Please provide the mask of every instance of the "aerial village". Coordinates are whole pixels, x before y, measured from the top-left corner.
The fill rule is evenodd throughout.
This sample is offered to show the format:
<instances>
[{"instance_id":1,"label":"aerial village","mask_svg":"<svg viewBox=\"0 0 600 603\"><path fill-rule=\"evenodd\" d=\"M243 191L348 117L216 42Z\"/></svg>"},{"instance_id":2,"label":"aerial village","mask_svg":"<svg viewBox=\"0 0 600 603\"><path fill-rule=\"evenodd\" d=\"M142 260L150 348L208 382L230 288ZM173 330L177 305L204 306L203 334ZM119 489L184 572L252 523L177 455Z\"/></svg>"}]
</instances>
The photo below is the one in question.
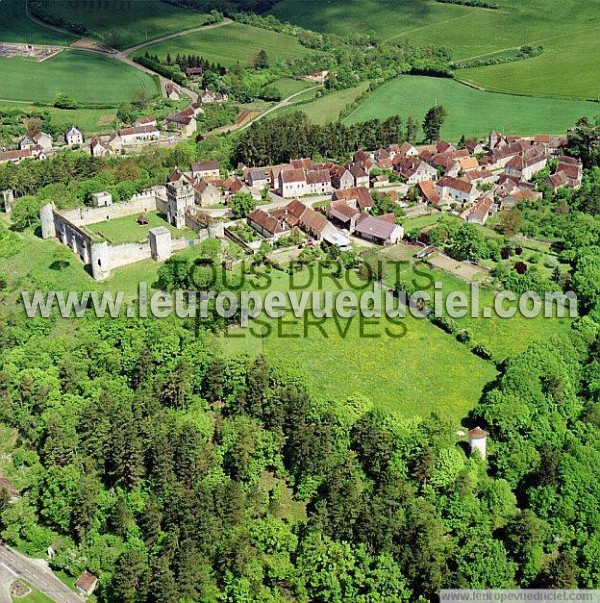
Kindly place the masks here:
<instances>
[{"instance_id":1,"label":"aerial village","mask_svg":"<svg viewBox=\"0 0 600 603\"><path fill-rule=\"evenodd\" d=\"M553 170L541 184L555 190L565 187L576 189L581 185L583 167L577 160L561 154L567 140L547 135L528 137L505 136L493 131L487 141L467 140L459 147L442 140L435 145L417 146L407 143L369 151L357 150L345 164L318 163L309 158L301 158L282 165L251 167L241 165L225 175L216 161L197 161L186 170L175 169L165 184L136 195L129 202L113 204L111 196L101 191L92 196L93 207L60 212L49 206L42 208L42 237L57 238L67 245L87 264L92 264L93 277L101 281L109 276L111 269L146 259L165 260L175 252L210 237L229 239L253 255L266 244L278 250L318 245L322 242L345 250L353 246L394 245L404 238L403 217L414 217L435 212L451 214L482 227L492 215L522 202L541 198L542 194L532 179L552 161ZM151 229L148 240L135 248L111 245L86 229L89 225L129 216L146 224L148 211L164 216L164 225ZM117 134L121 141L153 136L156 126L149 121ZM21 140L21 149L42 154L53 141L42 133ZM403 211L375 215L373 209L376 199L382 195ZM83 139L77 128L71 128L64 134L68 145L82 145ZM240 195L250 199L250 207L241 215L231 207ZM111 154L110 146L96 139L90 144L93 155L100 152L94 144ZM191 240L173 238L173 233L184 229L193 236ZM5 207L10 212L13 197L10 191L3 191Z\"/></svg>"}]
</instances>

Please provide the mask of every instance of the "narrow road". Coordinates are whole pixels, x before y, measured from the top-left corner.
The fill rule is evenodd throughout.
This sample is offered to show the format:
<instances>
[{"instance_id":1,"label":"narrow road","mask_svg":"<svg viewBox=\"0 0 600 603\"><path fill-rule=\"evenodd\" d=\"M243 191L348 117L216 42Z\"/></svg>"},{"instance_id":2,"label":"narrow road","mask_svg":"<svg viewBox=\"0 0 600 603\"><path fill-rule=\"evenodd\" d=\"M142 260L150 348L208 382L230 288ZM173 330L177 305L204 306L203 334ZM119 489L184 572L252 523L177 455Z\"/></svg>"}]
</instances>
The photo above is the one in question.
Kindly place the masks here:
<instances>
[{"instance_id":1,"label":"narrow road","mask_svg":"<svg viewBox=\"0 0 600 603\"><path fill-rule=\"evenodd\" d=\"M186 30L151 40L124 50L118 53L118 57L122 56L125 57L141 49L154 44L160 43L164 41L184 36L190 34L221 27L232 23L233 21L228 18L224 18L223 21Z\"/></svg>"},{"instance_id":2,"label":"narrow road","mask_svg":"<svg viewBox=\"0 0 600 603\"><path fill-rule=\"evenodd\" d=\"M308 92L322 87L322 85L321 84L308 88L307 88L288 97L284 99L269 109L254 118L242 126L238 128L233 128L238 131L242 131L261 119L270 114L280 109L288 106L293 104L293 99Z\"/></svg>"},{"instance_id":3,"label":"narrow road","mask_svg":"<svg viewBox=\"0 0 600 603\"><path fill-rule=\"evenodd\" d=\"M57 603L82 603L82 599L59 580L48 567L44 561L31 559L22 555L13 549L0 543L0 567L7 571L14 577L19 577L23 579Z\"/></svg>"}]
</instances>

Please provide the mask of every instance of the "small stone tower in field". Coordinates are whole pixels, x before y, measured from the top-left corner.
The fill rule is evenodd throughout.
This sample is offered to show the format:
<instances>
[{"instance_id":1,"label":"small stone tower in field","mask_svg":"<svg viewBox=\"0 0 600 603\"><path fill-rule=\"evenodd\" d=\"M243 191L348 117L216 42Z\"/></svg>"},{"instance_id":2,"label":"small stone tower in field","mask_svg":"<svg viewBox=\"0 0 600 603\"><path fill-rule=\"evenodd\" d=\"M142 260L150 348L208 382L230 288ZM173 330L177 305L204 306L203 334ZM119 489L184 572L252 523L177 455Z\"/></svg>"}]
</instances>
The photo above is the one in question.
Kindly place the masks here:
<instances>
[{"instance_id":1,"label":"small stone tower in field","mask_svg":"<svg viewBox=\"0 0 600 603\"><path fill-rule=\"evenodd\" d=\"M487 432L478 426L473 429L469 431L469 442L472 455L474 451L478 451L482 459L486 459Z\"/></svg>"},{"instance_id":2,"label":"small stone tower in field","mask_svg":"<svg viewBox=\"0 0 600 603\"><path fill-rule=\"evenodd\" d=\"M43 206L40 210L41 234L42 238L45 239L56 238L56 229L54 217L54 207L51 203Z\"/></svg>"}]
</instances>

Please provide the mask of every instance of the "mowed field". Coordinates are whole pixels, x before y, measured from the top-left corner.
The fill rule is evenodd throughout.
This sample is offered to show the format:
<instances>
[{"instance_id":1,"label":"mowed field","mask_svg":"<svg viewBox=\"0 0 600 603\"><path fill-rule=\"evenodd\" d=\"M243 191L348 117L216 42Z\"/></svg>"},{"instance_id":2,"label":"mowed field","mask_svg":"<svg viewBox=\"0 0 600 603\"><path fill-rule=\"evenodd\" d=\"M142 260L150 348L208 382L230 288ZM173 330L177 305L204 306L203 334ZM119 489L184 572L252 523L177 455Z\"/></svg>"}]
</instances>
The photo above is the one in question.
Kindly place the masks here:
<instances>
[{"instance_id":1,"label":"mowed field","mask_svg":"<svg viewBox=\"0 0 600 603\"><path fill-rule=\"evenodd\" d=\"M51 44L68 45L75 40L75 36L68 33L63 34L41 26L28 19L25 10L25 0L0 0L0 42L16 42L38 44Z\"/></svg>"},{"instance_id":2,"label":"mowed field","mask_svg":"<svg viewBox=\"0 0 600 603\"><path fill-rule=\"evenodd\" d=\"M149 46L136 54L143 54L148 50L152 55L156 54L161 58L165 58L168 53L174 58L178 54L199 54L212 62L219 63L226 66L232 66L239 62L242 66L248 66L261 49L266 51L271 64L275 64L296 59L311 51L300 45L296 38L275 32L238 23L232 23L220 27L189 34Z\"/></svg>"},{"instance_id":3,"label":"mowed field","mask_svg":"<svg viewBox=\"0 0 600 603\"><path fill-rule=\"evenodd\" d=\"M382 119L398 114L405 118L411 117L420 122L428 109L437 103L444 106L449 115L442 129L442 136L456 141L461 136L483 136L493 129L523 135L542 133L562 134L582 116L593 118L600 115L600 104L591 102L559 99L538 98L483 92L449 79L408 76L403 76L387 83L375 90L354 112L343 120L348 124L365 121L376 118Z\"/></svg>"},{"instance_id":4,"label":"mowed field","mask_svg":"<svg viewBox=\"0 0 600 603\"><path fill-rule=\"evenodd\" d=\"M158 86L152 77L117 60L94 53L66 50L50 59L40 62L22 58L0 59L0 100L20 100L32 102L52 103L56 95L62 93L82 104L100 104L117 105L124 102L132 102L135 91L143 88L149 91L153 96L158 95Z\"/></svg>"},{"instance_id":5,"label":"mowed field","mask_svg":"<svg viewBox=\"0 0 600 603\"><path fill-rule=\"evenodd\" d=\"M396 41L409 40L416 42L446 46L452 50L455 59L472 58L527 44L545 47L544 56L532 60L488 68L466 73L465 77L503 91L592 99L598 96L598 63L600 59L600 0L555 0L550 4L545 0L498 0L500 11L437 3L431 0L330 0L326 3L316 0L284 0L273 8L272 12L276 17L314 30L344 34L356 32L373 33L384 39Z\"/></svg>"},{"instance_id":6,"label":"mowed field","mask_svg":"<svg viewBox=\"0 0 600 603\"><path fill-rule=\"evenodd\" d=\"M147 41L203 25L206 21L206 15L196 11L181 9L157 0L49 0L46 4L49 11L55 15L85 26L92 36L109 46L119 49L125 49Z\"/></svg>"},{"instance_id":7,"label":"mowed field","mask_svg":"<svg viewBox=\"0 0 600 603\"><path fill-rule=\"evenodd\" d=\"M425 320L408 317L395 325L385 319L363 322L357 316L352 319L330 318L318 327L314 324L317 320L308 314L306 319L298 318L289 313L280 322L261 318L260 324L251 322L251 328L258 334L267 334L265 323L269 325L268 337L260 338L253 336L250 329L239 328L218 337L216 344L229 354L247 353L253 355L264 353L277 362L304 372L314 395L341 401L355 394L364 395L380 407L408 416L426 416L435 411L452 420L458 425L478 400L485 385L496 377L497 373L493 364L475 357L467 348ZM290 278L284 273L272 272L272 290L287 291ZM295 276L297 284L306 282L308 270ZM335 284L325 279L322 289L335 291ZM307 289L317 289L316 277Z\"/></svg>"}]
</instances>

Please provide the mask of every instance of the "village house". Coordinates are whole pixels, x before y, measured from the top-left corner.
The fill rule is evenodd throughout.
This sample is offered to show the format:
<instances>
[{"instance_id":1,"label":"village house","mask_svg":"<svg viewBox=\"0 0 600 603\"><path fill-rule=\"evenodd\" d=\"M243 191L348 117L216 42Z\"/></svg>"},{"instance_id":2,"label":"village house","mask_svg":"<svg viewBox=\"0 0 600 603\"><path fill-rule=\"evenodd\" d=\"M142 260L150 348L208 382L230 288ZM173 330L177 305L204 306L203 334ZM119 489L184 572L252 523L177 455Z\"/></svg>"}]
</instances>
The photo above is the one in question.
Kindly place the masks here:
<instances>
[{"instance_id":1,"label":"village house","mask_svg":"<svg viewBox=\"0 0 600 603\"><path fill-rule=\"evenodd\" d=\"M583 165L577 159L566 156L560 156L557 160L557 164L554 173L543 181L543 184L549 186L555 191L561 188L568 188L579 189L582 183L583 171Z\"/></svg>"},{"instance_id":2,"label":"village house","mask_svg":"<svg viewBox=\"0 0 600 603\"><path fill-rule=\"evenodd\" d=\"M354 187L354 177L346 167L337 165L335 165L330 168L330 175L331 179L332 187L336 189L346 189Z\"/></svg>"},{"instance_id":3,"label":"village house","mask_svg":"<svg viewBox=\"0 0 600 603\"><path fill-rule=\"evenodd\" d=\"M90 152L93 157L103 157L107 156L111 154L112 150L109 145L105 142L98 138L93 138L90 144Z\"/></svg>"},{"instance_id":4,"label":"village house","mask_svg":"<svg viewBox=\"0 0 600 603\"><path fill-rule=\"evenodd\" d=\"M464 174L463 178L475 184L493 184L498 178L498 176L490 171L486 168L478 168L478 169L469 171Z\"/></svg>"},{"instance_id":5,"label":"village house","mask_svg":"<svg viewBox=\"0 0 600 603\"><path fill-rule=\"evenodd\" d=\"M86 570L85 572L84 570L75 583L75 588L80 592L86 596L90 596L94 591L98 583L98 578Z\"/></svg>"},{"instance_id":6,"label":"village house","mask_svg":"<svg viewBox=\"0 0 600 603\"><path fill-rule=\"evenodd\" d=\"M338 190L334 191L332 200L335 201L344 200L350 205L354 205L361 211L365 211L373 206L373 199L370 194L368 189L361 187L354 187L350 189Z\"/></svg>"},{"instance_id":7,"label":"village house","mask_svg":"<svg viewBox=\"0 0 600 603\"><path fill-rule=\"evenodd\" d=\"M411 157L419 157L419 152L416 147L408 142L405 142L401 145L390 145L388 148L389 155L392 160L397 156L404 157L402 158Z\"/></svg>"},{"instance_id":8,"label":"village house","mask_svg":"<svg viewBox=\"0 0 600 603\"><path fill-rule=\"evenodd\" d=\"M171 114L166 117L163 123L168 128L173 128L181 133L182 137L190 137L195 133L197 128L196 119L197 115L203 112L201 106L197 103L193 103L182 111Z\"/></svg>"},{"instance_id":9,"label":"village house","mask_svg":"<svg viewBox=\"0 0 600 603\"><path fill-rule=\"evenodd\" d=\"M122 142L123 146L130 146L142 143L158 140L160 137L160 131L154 126L138 126L119 130L118 129L118 134Z\"/></svg>"},{"instance_id":10,"label":"village house","mask_svg":"<svg viewBox=\"0 0 600 603\"><path fill-rule=\"evenodd\" d=\"M465 141L464 147L468 150L470 155L479 155L485 153L485 149L482 143L481 143L475 139L469 139Z\"/></svg>"},{"instance_id":11,"label":"village house","mask_svg":"<svg viewBox=\"0 0 600 603\"><path fill-rule=\"evenodd\" d=\"M524 181L529 181L535 174L544 169L547 163L547 158L545 155L541 155L530 153L525 153L525 154L514 157L506 164L505 173L511 176L515 176Z\"/></svg>"},{"instance_id":12,"label":"village house","mask_svg":"<svg viewBox=\"0 0 600 603\"><path fill-rule=\"evenodd\" d=\"M200 179L197 183L193 185L195 197L195 203L202 207L207 207L219 204L222 200L222 194L220 189L211 182L203 179Z\"/></svg>"},{"instance_id":13,"label":"village house","mask_svg":"<svg viewBox=\"0 0 600 603\"><path fill-rule=\"evenodd\" d=\"M355 187L366 187L368 188L370 184L368 172L359 165L353 165L349 170L353 178Z\"/></svg>"},{"instance_id":14,"label":"village house","mask_svg":"<svg viewBox=\"0 0 600 603\"><path fill-rule=\"evenodd\" d=\"M327 208L327 217L335 224L337 224L346 229L352 234L355 228L357 220L361 213L357 207L355 201L338 200L340 201L333 201Z\"/></svg>"},{"instance_id":15,"label":"village house","mask_svg":"<svg viewBox=\"0 0 600 603\"><path fill-rule=\"evenodd\" d=\"M432 205L437 208L440 208L442 204L441 196L437 190L434 181L422 181L417 186L418 190L421 196L424 200Z\"/></svg>"},{"instance_id":16,"label":"village house","mask_svg":"<svg viewBox=\"0 0 600 603\"><path fill-rule=\"evenodd\" d=\"M137 118L133 125L137 127L148 126L157 126L157 120L155 117L151 116L147 116L143 117Z\"/></svg>"},{"instance_id":17,"label":"village house","mask_svg":"<svg viewBox=\"0 0 600 603\"><path fill-rule=\"evenodd\" d=\"M333 190L329 170L325 169L314 169L306 172L306 190L308 195L326 195L331 194Z\"/></svg>"},{"instance_id":18,"label":"village house","mask_svg":"<svg viewBox=\"0 0 600 603\"><path fill-rule=\"evenodd\" d=\"M395 165L395 171L399 173L405 179L408 184L413 185L420 182L436 180L437 178L437 170L427 163L416 157L410 157L408 158L403 158L402 161Z\"/></svg>"},{"instance_id":19,"label":"village house","mask_svg":"<svg viewBox=\"0 0 600 603\"><path fill-rule=\"evenodd\" d=\"M111 194L105 191L101 191L103 192L93 193L90 197L92 204L92 206L96 208L101 207L107 207L113 205L113 199Z\"/></svg>"},{"instance_id":20,"label":"village house","mask_svg":"<svg viewBox=\"0 0 600 603\"><path fill-rule=\"evenodd\" d=\"M19 150L26 150L31 148L40 147L44 151L48 151L52 149L53 145L53 137L49 134L43 132L33 133L30 132L19 141Z\"/></svg>"},{"instance_id":21,"label":"village house","mask_svg":"<svg viewBox=\"0 0 600 603\"><path fill-rule=\"evenodd\" d=\"M382 174L377 176L372 179L372 184L373 188L381 188L386 187L390 185L390 179L389 175L385 174Z\"/></svg>"},{"instance_id":22,"label":"village house","mask_svg":"<svg viewBox=\"0 0 600 603\"><path fill-rule=\"evenodd\" d=\"M175 101L179 101L181 96L179 88L174 84L169 82L165 86L165 94L168 99Z\"/></svg>"},{"instance_id":23,"label":"village house","mask_svg":"<svg viewBox=\"0 0 600 603\"><path fill-rule=\"evenodd\" d=\"M357 221L354 232L358 235L366 240L374 242L383 245L390 245L398 243L404 237L404 231L402 227L396 224L394 215L378 217L371 216L364 213Z\"/></svg>"},{"instance_id":24,"label":"village house","mask_svg":"<svg viewBox=\"0 0 600 603\"><path fill-rule=\"evenodd\" d=\"M117 132L111 135L106 143L110 149L112 153L117 154L122 154L124 144L122 139Z\"/></svg>"},{"instance_id":25,"label":"village house","mask_svg":"<svg viewBox=\"0 0 600 603\"><path fill-rule=\"evenodd\" d=\"M471 183L459 178L447 177L443 177L436 185L436 189L441 198L450 201L455 201L464 204L464 203L474 201L479 193L474 185Z\"/></svg>"},{"instance_id":26,"label":"village house","mask_svg":"<svg viewBox=\"0 0 600 603\"><path fill-rule=\"evenodd\" d=\"M456 147L446 141L442 140L441 140L436 143L436 149L437 153L442 153L453 152L457 150Z\"/></svg>"},{"instance_id":27,"label":"village house","mask_svg":"<svg viewBox=\"0 0 600 603\"><path fill-rule=\"evenodd\" d=\"M305 171L302 169L287 169L280 172L279 177L279 187L278 189L282 197L287 198L299 197L305 195L307 184Z\"/></svg>"},{"instance_id":28,"label":"village house","mask_svg":"<svg viewBox=\"0 0 600 603\"><path fill-rule=\"evenodd\" d=\"M65 140L66 144L71 146L74 145L82 145L84 142L84 138L82 132L74 126L70 126L65 133Z\"/></svg>"},{"instance_id":29,"label":"village house","mask_svg":"<svg viewBox=\"0 0 600 603\"><path fill-rule=\"evenodd\" d=\"M285 220L278 218L259 208L253 211L248 215L247 220L250 226L254 229L272 244L279 239L290 234L291 229Z\"/></svg>"},{"instance_id":30,"label":"village house","mask_svg":"<svg viewBox=\"0 0 600 603\"><path fill-rule=\"evenodd\" d=\"M0 164L9 162L17 164L26 159L33 159L42 160L46 159L46 155L41 146L36 145L25 149L14 150L2 152L0 154Z\"/></svg>"},{"instance_id":31,"label":"village house","mask_svg":"<svg viewBox=\"0 0 600 603\"><path fill-rule=\"evenodd\" d=\"M222 186L224 194L227 199L238 193L247 194L252 195L252 190L241 180L236 176L231 176L224 181Z\"/></svg>"},{"instance_id":32,"label":"village house","mask_svg":"<svg viewBox=\"0 0 600 603\"><path fill-rule=\"evenodd\" d=\"M218 161L209 160L207 161L199 161L191 163L191 172L194 179L203 179L209 181L220 179L220 167Z\"/></svg>"},{"instance_id":33,"label":"village house","mask_svg":"<svg viewBox=\"0 0 600 603\"><path fill-rule=\"evenodd\" d=\"M219 93L214 91L208 90L203 90L200 94L200 98L203 104L218 103L222 103L228 101L228 95L223 93Z\"/></svg>"},{"instance_id":34,"label":"village house","mask_svg":"<svg viewBox=\"0 0 600 603\"><path fill-rule=\"evenodd\" d=\"M494 205L494 196L489 194L477 201L471 209L467 211L466 220L469 222L478 224L482 226L484 225L492 212Z\"/></svg>"}]
</instances>

